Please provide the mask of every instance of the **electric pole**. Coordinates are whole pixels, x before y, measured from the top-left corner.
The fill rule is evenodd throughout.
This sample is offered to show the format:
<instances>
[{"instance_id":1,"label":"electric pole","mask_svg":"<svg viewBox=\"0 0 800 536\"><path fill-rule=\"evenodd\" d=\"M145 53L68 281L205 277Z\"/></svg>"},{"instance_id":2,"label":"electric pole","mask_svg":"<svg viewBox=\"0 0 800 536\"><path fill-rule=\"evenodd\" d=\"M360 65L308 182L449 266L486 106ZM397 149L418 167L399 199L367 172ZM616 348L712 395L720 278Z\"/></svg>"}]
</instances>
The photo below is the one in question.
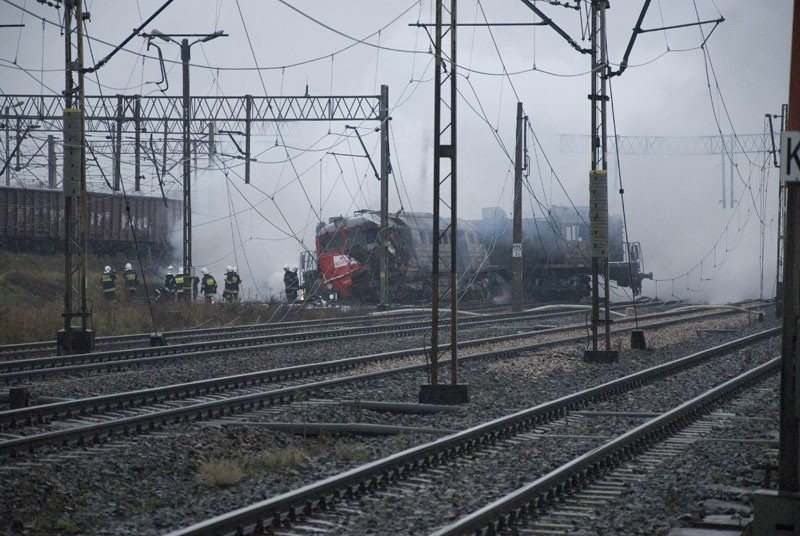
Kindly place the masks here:
<instances>
[{"instance_id":1,"label":"electric pole","mask_svg":"<svg viewBox=\"0 0 800 536\"><path fill-rule=\"evenodd\" d=\"M165 41L175 43L180 46L182 67L182 141L183 151L182 155L183 203L183 223L182 258L185 287L184 292L190 293L192 303L194 300L194 287L192 283L193 274L192 257L192 221L191 198L191 127L192 117L190 87L190 65L191 47L196 44L209 41L218 37L227 36L223 31L218 31L211 34L166 34L154 29L148 34L141 35L149 39L157 37ZM251 99L247 99L248 117L250 114L250 105ZM181 42L175 41L176 37L182 37ZM194 41L190 42L188 37L196 37ZM248 169L248 181L249 183L249 167ZM249 135L246 140L249 144Z\"/></svg>"},{"instance_id":2,"label":"electric pole","mask_svg":"<svg viewBox=\"0 0 800 536\"><path fill-rule=\"evenodd\" d=\"M593 0L591 7L591 38L592 78L590 100L592 113L591 122L591 163L589 193L589 245L592 273L592 320L591 324L592 340L592 349L584 352L584 361L615 362L619 352L611 350L610 335L610 300L608 258L608 225L607 144L607 86L609 74L606 40L606 10L609 6L608 0ZM604 312L605 350L598 350L598 328L601 321L600 310L599 280L602 273L603 278L604 294L603 298Z\"/></svg>"},{"instance_id":3,"label":"electric pole","mask_svg":"<svg viewBox=\"0 0 800 536\"><path fill-rule=\"evenodd\" d=\"M787 123L781 139L781 180L784 184L786 204L786 220L784 250L782 363L781 367L780 434L778 459L779 465L778 490L759 490L754 495L754 511L753 534L772 536L795 534L800 533L800 377L797 339L800 329L800 241L800 34L800 0L794 0L790 71L790 80Z\"/></svg>"},{"instance_id":4,"label":"electric pole","mask_svg":"<svg viewBox=\"0 0 800 536\"><path fill-rule=\"evenodd\" d=\"M64 141L63 180L65 203L65 234L64 299L63 328L57 332L57 353L62 354L91 352L94 348L94 332L88 329L91 314L87 306L87 257L88 235L86 180L86 157L84 99L83 38L83 25L88 16L83 13L82 0L66 0L64 4L65 66L65 98L63 114L63 137ZM73 297L76 291L81 305L76 311ZM77 42L74 44L78 58L73 61L73 33ZM80 319L80 326L73 326L73 319ZM72 76L77 72L77 85Z\"/></svg>"},{"instance_id":5,"label":"electric pole","mask_svg":"<svg viewBox=\"0 0 800 536\"><path fill-rule=\"evenodd\" d=\"M379 111L380 133L381 168L380 173L381 191L380 224L380 254L379 303L378 310L388 310L388 245L387 241L388 235L388 208L390 164L389 153L389 129L388 86L382 84L381 89Z\"/></svg>"},{"instance_id":6,"label":"electric pole","mask_svg":"<svg viewBox=\"0 0 800 536\"><path fill-rule=\"evenodd\" d=\"M523 266L522 251L522 242L523 238L522 229L522 173L524 168L523 153L524 122L528 119L523 117L523 110L522 103L518 101L516 116L516 136L514 192L513 207L513 230L511 259L512 277L512 311L519 312L521 308Z\"/></svg>"},{"instance_id":7,"label":"electric pole","mask_svg":"<svg viewBox=\"0 0 800 536\"><path fill-rule=\"evenodd\" d=\"M469 402L468 385L458 383L457 320L458 316L457 261L457 91L456 57L457 0L450 0L450 17L449 28L443 29L444 0L436 0L435 60L434 105L434 160L432 238L431 302L431 363L429 368L430 384L421 386L419 401L425 403L454 404ZM450 384L441 384L438 379L439 341L440 261L440 244L448 230L450 251L449 281L450 309ZM442 231L440 225L442 221L440 207L443 203L450 208L449 228ZM443 46L443 37L449 33L450 39L448 61L444 61ZM450 201L441 198L441 186L448 181L450 185ZM449 82L449 92L442 92L445 82ZM449 169L445 169L444 162L449 160ZM449 110L449 115L442 113Z\"/></svg>"}]
</instances>

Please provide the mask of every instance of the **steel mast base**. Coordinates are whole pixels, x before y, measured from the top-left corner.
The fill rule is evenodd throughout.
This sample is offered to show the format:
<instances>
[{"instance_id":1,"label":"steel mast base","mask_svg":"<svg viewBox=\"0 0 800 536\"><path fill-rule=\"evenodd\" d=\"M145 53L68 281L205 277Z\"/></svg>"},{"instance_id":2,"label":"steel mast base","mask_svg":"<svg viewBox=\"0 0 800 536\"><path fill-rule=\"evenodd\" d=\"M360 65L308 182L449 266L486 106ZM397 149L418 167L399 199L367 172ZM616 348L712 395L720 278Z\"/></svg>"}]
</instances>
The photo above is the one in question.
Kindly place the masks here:
<instances>
[{"instance_id":1,"label":"steel mast base","mask_svg":"<svg viewBox=\"0 0 800 536\"><path fill-rule=\"evenodd\" d=\"M786 536L800 534L800 493L794 492L781 492L777 490L760 489L753 494L753 511L752 534L762 536Z\"/></svg>"},{"instance_id":2,"label":"steel mast base","mask_svg":"<svg viewBox=\"0 0 800 536\"><path fill-rule=\"evenodd\" d=\"M639 329L631 330L630 339L631 349L646 350L647 348L647 344L645 334L643 330Z\"/></svg>"},{"instance_id":3,"label":"steel mast base","mask_svg":"<svg viewBox=\"0 0 800 536\"><path fill-rule=\"evenodd\" d=\"M419 395L419 402L423 404L456 405L469 402L469 384L422 384Z\"/></svg>"},{"instance_id":4,"label":"steel mast base","mask_svg":"<svg viewBox=\"0 0 800 536\"><path fill-rule=\"evenodd\" d=\"M583 361L587 363L603 363L608 364L618 362L619 352L614 350L585 350L584 353Z\"/></svg>"},{"instance_id":5,"label":"steel mast base","mask_svg":"<svg viewBox=\"0 0 800 536\"><path fill-rule=\"evenodd\" d=\"M61 329L57 333L57 355L78 354L90 353L94 351L95 339L95 334L92 330L75 327Z\"/></svg>"}]
</instances>

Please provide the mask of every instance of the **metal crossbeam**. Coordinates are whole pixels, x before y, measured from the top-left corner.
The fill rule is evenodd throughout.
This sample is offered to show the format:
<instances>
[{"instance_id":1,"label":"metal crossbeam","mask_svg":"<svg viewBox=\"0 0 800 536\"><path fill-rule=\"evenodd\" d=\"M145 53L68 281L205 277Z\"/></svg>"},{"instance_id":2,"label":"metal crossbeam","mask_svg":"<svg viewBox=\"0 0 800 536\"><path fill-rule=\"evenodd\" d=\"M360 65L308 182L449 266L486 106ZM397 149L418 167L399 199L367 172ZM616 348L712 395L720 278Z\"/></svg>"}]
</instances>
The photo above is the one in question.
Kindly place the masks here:
<instances>
[{"instance_id":1,"label":"metal crossbeam","mask_svg":"<svg viewBox=\"0 0 800 536\"><path fill-rule=\"evenodd\" d=\"M191 123L214 122L218 130L242 130L242 124L248 120L253 123L307 121L338 121L379 120L380 106L380 95L368 96L303 96L269 97L244 95L233 97L191 97ZM138 118L142 130L146 132L163 132L166 124L167 133L182 133L183 108L181 96L142 96L109 95L107 96L85 96L86 132L114 132L118 120L132 124L137 117L135 105L137 100L141 103ZM0 121L17 120L35 121L41 123L37 131L60 130L63 108L63 98L56 96L22 95L0 94ZM249 118L247 112L247 100L251 103ZM121 116L117 105L121 103Z\"/></svg>"},{"instance_id":2,"label":"metal crossbeam","mask_svg":"<svg viewBox=\"0 0 800 536\"><path fill-rule=\"evenodd\" d=\"M608 137L608 151L612 153L619 149L620 154L649 154L688 155L734 153L763 153L771 149L772 143L768 134L744 134L737 135L682 137L648 136L622 136ZM590 136L560 134L561 151L569 153L585 152L590 145Z\"/></svg>"}]
</instances>

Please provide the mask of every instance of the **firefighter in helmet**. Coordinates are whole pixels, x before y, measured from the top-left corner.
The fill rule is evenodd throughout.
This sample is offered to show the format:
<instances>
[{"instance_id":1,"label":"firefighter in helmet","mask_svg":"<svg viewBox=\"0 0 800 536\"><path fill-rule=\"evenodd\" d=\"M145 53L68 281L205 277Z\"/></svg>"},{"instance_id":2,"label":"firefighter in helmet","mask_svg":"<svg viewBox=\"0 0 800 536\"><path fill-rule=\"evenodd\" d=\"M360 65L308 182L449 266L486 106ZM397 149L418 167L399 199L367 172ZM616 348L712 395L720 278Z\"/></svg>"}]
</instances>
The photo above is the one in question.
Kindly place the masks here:
<instances>
[{"instance_id":1,"label":"firefighter in helmet","mask_svg":"<svg viewBox=\"0 0 800 536\"><path fill-rule=\"evenodd\" d=\"M209 273L208 269L204 267L201 271L202 276L201 285L201 291L204 297L206 302L213 302L215 296L217 291L217 284L215 278Z\"/></svg>"},{"instance_id":2,"label":"firefighter in helmet","mask_svg":"<svg viewBox=\"0 0 800 536\"><path fill-rule=\"evenodd\" d=\"M110 266L105 266L104 271L101 277L101 283L106 301L116 301L116 291L115 282L117 276Z\"/></svg>"},{"instance_id":3,"label":"firefighter in helmet","mask_svg":"<svg viewBox=\"0 0 800 536\"><path fill-rule=\"evenodd\" d=\"M298 293L299 287L298 267L289 268L289 265L284 265L284 279L286 298L289 303L296 301Z\"/></svg>"},{"instance_id":4,"label":"firefighter in helmet","mask_svg":"<svg viewBox=\"0 0 800 536\"><path fill-rule=\"evenodd\" d=\"M175 292L175 277L173 273L174 268L171 264L167 269L166 276L165 274L164 288L166 291L168 296L173 296Z\"/></svg>"},{"instance_id":5,"label":"firefighter in helmet","mask_svg":"<svg viewBox=\"0 0 800 536\"><path fill-rule=\"evenodd\" d=\"M139 281L138 274L134 271L133 271L131 263L126 263L125 265L123 277L126 285L126 289L131 297L133 297L139 285Z\"/></svg>"},{"instance_id":6,"label":"firefighter in helmet","mask_svg":"<svg viewBox=\"0 0 800 536\"><path fill-rule=\"evenodd\" d=\"M238 274L236 267L232 266L227 266L226 271L223 295L224 299L229 302L234 302L238 301L241 280Z\"/></svg>"},{"instance_id":7,"label":"firefighter in helmet","mask_svg":"<svg viewBox=\"0 0 800 536\"><path fill-rule=\"evenodd\" d=\"M185 277L183 273L183 268L179 267L177 273L174 278L174 289L176 301L182 301L185 296Z\"/></svg>"}]
</instances>

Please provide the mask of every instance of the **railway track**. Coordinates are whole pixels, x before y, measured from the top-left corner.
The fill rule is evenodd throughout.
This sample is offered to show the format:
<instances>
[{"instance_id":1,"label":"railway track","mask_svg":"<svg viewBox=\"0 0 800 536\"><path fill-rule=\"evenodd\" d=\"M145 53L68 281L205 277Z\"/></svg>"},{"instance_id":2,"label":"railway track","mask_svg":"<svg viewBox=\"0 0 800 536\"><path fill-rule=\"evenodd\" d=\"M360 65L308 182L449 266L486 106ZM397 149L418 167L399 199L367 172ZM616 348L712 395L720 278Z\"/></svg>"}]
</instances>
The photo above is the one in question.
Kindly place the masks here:
<instances>
[{"instance_id":1,"label":"railway track","mask_svg":"<svg viewBox=\"0 0 800 536\"><path fill-rule=\"evenodd\" d=\"M302 331L270 335L241 337L232 339L213 340L176 345L141 348L52 357L0 361L0 384L11 385L64 375L106 372L117 372L135 367L152 366L181 359L195 359L235 354L244 351L265 351L271 349L304 345L319 345L321 341L331 342L342 341L388 334L398 334L406 337L416 333L424 333L431 328L428 320L418 320L398 323L334 328L329 330ZM513 338L547 331L551 333L584 329L586 324L574 324L558 327L552 327L568 317L570 313L516 314L486 317L482 316L466 318L458 321L463 329L501 323L506 328L516 322L544 321L551 320L550 324L534 324L527 333L514 330ZM643 322L672 317L684 318L686 322L698 317L732 314L745 311L750 319L751 315L763 317L763 313L755 312L739 308L730 308L696 314L694 310L656 313L639 316L638 321ZM627 325L636 322L633 318L624 318L616 323ZM464 343L469 346L475 343Z\"/></svg>"},{"instance_id":2,"label":"railway track","mask_svg":"<svg viewBox=\"0 0 800 536\"><path fill-rule=\"evenodd\" d=\"M394 322L398 319L407 321L424 320L424 316L418 313L410 312L406 313L402 311L396 311L393 317L368 316L348 317L340 316L336 318L246 325L227 327L203 328L169 331L162 334L169 344L183 344L200 341L219 340L256 336L282 335L307 331L318 331L340 327L376 325ZM41 341L37 342L4 345L0 346L0 360L13 360L54 355L57 347L56 341ZM151 346L151 334L141 333L137 334L97 337L95 342L97 350L107 351L117 349L146 348Z\"/></svg>"},{"instance_id":3,"label":"railway track","mask_svg":"<svg viewBox=\"0 0 800 536\"><path fill-rule=\"evenodd\" d=\"M669 409L650 415L637 415L644 423L634 426L616 424L605 429L615 430L611 439L591 434L576 435L570 428L569 419L606 401L616 400L656 383L668 384L670 376L679 374L713 356L725 355L779 333L775 329L701 352L530 408L406 450L257 503L172 532L171 536L194 536L212 534L254 534L267 530L280 534L339 534L367 529L359 520L404 517L403 499L409 495L447 498L446 489L461 490L488 487L474 478L488 478L485 469L465 478L462 473L470 473L470 467L512 464L527 477L536 465L526 464L521 456L531 445L546 441L560 445L561 461L558 456L552 457L556 467L487 505L432 532L438 536L462 534L495 534L519 525L523 519L536 518L540 528L557 529L558 521L544 517L550 508L555 508L581 491L589 498L592 484L615 471L626 471L636 479L635 469L621 467L634 457L649 451L651 456L640 460L654 462L653 446L708 411L722 400L779 370L779 358L771 359L738 376ZM441 518L444 503L432 500L429 510L417 511L417 518L385 527L388 533L419 533L426 525L420 520ZM565 532L576 529L574 514L583 507L564 508L561 516L574 515ZM411 501L416 508L423 508L418 501ZM495 492L490 482L488 494ZM558 434L566 428L568 435ZM504 456L503 463L494 460Z\"/></svg>"},{"instance_id":4,"label":"railway track","mask_svg":"<svg viewBox=\"0 0 800 536\"><path fill-rule=\"evenodd\" d=\"M518 402L545 402L566 395L563 386L584 382L587 387L613 375L617 367L581 365L571 356L580 355L582 344L575 341L541 347L533 344L517 353L491 358L463 359L462 374L472 385L472 403L437 413L426 413L434 409L407 402L409 394L415 399L425 369L419 356L413 367L390 374L366 375L358 381L343 379L306 390L305 385L321 378L306 376L253 386L241 384L239 393L234 386L150 399L129 407L90 408L43 418L39 424L14 429L4 428L5 437L42 431L61 432L86 425L97 426L65 439L51 438L36 445L10 449L0 459L0 487L16 490L0 503L0 524L27 517L28 508L46 477L48 490L63 491L77 524L90 533L162 533L201 518L188 512L219 513L248 503L230 503L225 488L187 489L184 475L197 480L198 460L185 465L184 459L199 455L210 463L231 449L257 464L235 488L235 495L266 498L288 490L284 486L260 480L267 476L252 478L266 469L254 457L253 448L278 455L288 448L336 448L332 451L301 455L298 468L279 478L302 486L314 481L297 478L304 474L327 475L302 460L327 460L331 467L358 467L367 459L377 459L418 443L473 426L481 420L496 418L500 408L523 408ZM733 333L755 329L744 315L706 315L692 323L687 318L662 328L645 326L653 351L621 351L620 370L631 370L631 359L642 364L659 362L665 346L673 336L698 343L729 339ZM219 412L215 404L235 395L254 394L251 389L263 392L286 390L271 402L233 405ZM205 410L188 417L168 413L147 423L142 414L210 402ZM389 494L414 494L417 479L433 478L425 475L402 481L401 489L389 487ZM140 418L140 426L130 420L125 427L110 431L102 426L121 417ZM51 533L58 513L47 508L35 514L39 524L50 518ZM88 500L97 490L99 503L88 509L74 502ZM540 363L534 377L518 368L525 363ZM329 375L360 375L368 370L352 368ZM381 503L381 494L363 494L362 501ZM94 475L76 490L67 491L75 483L84 481L83 475ZM624 340L625 329L614 334L615 345ZM117 505L112 512L102 504L105 500ZM384 370L387 361L370 366ZM146 471L130 479L136 468ZM31 498L14 503L14 496ZM312 525L317 513L307 519ZM298 531L294 524L286 531ZM495 382L499 388L486 389ZM127 376L142 374L132 370ZM387 534L408 532L382 531ZM390 366L400 368L394 360Z\"/></svg>"},{"instance_id":5,"label":"railway track","mask_svg":"<svg viewBox=\"0 0 800 536\"><path fill-rule=\"evenodd\" d=\"M162 337L171 345L182 345L198 342L219 341L252 337L284 336L288 338L294 333L301 341L303 332L316 333L362 327L366 329L384 326L388 329L397 324L430 326L430 313L417 309L396 309L389 312L355 316L338 316L327 319L305 320L225 327L191 329L165 332ZM522 321L534 319L555 319L576 314L574 307L556 304L549 304L530 308L518 313L491 309L461 312L458 325L473 325L501 321ZM57 345L55 340L5 345L0 345L0 362L26 360L37 357L54 357ZM151 348L151 333L99 337L96 340L97 353L136 348L143 349ZM662 307L657 301L637 306L644 310ZM624 311L631 304L618 304L612 309ZM442 319L440 325L449 325L449 319ZM743 306L759 306L764 304L743 304Z\"/></svg>"},{"instance_id":6,"label":"railway track","mask_svg":"<svg viewBox=\"0 0 800 536\"><path fill-rule=\"evenodd\" d=\"M368 325L340 326L336 325L329 329L301 330L264 335L242 334L235 338L210 339L206 341L153 347L137 347L121 350L50 357L0 361L0 382L11 384L30 379L58 374L93 371L120 370L138 365L150 364L160 359L191 358L240 352L244 349L255 350L290 346L294 347L304 344L318 344L322 341L334 341L390 334L407 336L430 328L429 320L406 321ZM548 314L541 316L525 315L505 316L504 322L527 322L531 320L554 319L559 315ZM497 322L497 318L476 317L463 319L461 326L475 326ZM549 329L551 325L533 325L533 329Z\"/></svg>"},{"instance_id":7,"label":"railway track","mask_svg":"<svg viewBox=\"0 0 800 536\"><path fill-rule=\"evenodd\" d=\"M731 399L758 396L758 390L748 389L780 371L780 358L776 357L660 414L654 414L644 423L612 439L607 442L449 525L432 532L430 536L452 536L472 534L499 534L512 533L518 535L569 534L590 529L599 512L612 500L621 500L625 493L657 471L660 466L683 453L691 446L702 441L726 414L716 408ZM731 515L696 524L709 536L718 528L720 535L744 530L748 519Z\"/></svg>"},{"instance_id":8,"label":"railway track","mask_svg":"<svg viewBox=\"0 0 800 536\"><path fill-rule=\"evenodd\" d=\"M50 444L87 443L100 441L101 437L149 431L164 423L201 418L205 415L216 416L238 411L248 411L289 401L337 384L361 381L379 376L426 370L423 348L410 349L235 375L174 385L74 400L67 400L0 412L0 429L5 436L0 443L0 455L31 449ZM523 352L577 342L583 336L567 336L540 343L536 333L529 333L527 338L519 334L462 342L460 348L487 348L503 343L501 349L481 350L461 356L461 360L474 360L508 358ZM651 328L697 319L696 315L690 319L679 317L643 324ZM571 331L574 326L548 330L549 335ZM57 424L61 421L71 421L71 425ZM393 361L389 367L381 364L387 361Z\"/></svg>"}]
</instances>

